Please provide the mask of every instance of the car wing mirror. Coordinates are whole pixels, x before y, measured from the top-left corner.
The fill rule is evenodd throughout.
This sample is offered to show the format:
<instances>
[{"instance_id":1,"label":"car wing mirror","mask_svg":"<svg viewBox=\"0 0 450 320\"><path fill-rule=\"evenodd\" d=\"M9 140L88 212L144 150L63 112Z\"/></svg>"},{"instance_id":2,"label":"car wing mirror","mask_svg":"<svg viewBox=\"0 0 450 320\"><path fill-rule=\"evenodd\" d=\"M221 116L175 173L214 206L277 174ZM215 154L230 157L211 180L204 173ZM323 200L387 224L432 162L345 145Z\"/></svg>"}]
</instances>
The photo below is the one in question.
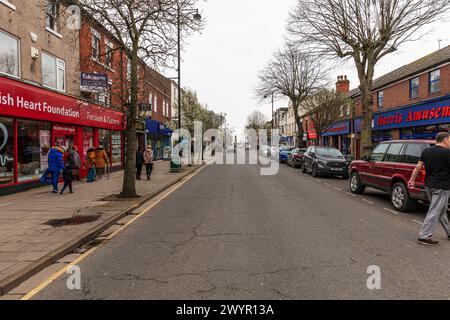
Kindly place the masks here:
<instances>
[{"instance_id":1,"label":"car wing mirror","mask_svg":"<svg viewBox=\"0 0 450 320\"><path fill-rule=\"evenodd\" d=\"M369 157L368 156L364 156L360 159L363 161L365 161L369 162Z\"/></svg>"}]
</instances>

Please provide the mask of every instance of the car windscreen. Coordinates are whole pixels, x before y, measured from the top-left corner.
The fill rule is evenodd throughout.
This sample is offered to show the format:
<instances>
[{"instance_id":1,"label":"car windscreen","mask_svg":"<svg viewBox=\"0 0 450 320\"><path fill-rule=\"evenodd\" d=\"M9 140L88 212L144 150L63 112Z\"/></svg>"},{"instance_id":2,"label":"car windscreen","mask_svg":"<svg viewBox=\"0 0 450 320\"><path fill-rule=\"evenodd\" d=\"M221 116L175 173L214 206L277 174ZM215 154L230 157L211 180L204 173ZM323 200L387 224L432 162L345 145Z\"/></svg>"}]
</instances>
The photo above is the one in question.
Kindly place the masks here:
<instances>
[{"instance_id":1,"label":"car windscreen","mask_svg":"<svg viewBox=\"0 0 450 320\"><path fill-rule=\"evenodd\" d=\"M333 148L316 148L316 153L318 156L334 158L338 158L343 157L342 153L338 150Z\"/></svg>"}]
</instances>

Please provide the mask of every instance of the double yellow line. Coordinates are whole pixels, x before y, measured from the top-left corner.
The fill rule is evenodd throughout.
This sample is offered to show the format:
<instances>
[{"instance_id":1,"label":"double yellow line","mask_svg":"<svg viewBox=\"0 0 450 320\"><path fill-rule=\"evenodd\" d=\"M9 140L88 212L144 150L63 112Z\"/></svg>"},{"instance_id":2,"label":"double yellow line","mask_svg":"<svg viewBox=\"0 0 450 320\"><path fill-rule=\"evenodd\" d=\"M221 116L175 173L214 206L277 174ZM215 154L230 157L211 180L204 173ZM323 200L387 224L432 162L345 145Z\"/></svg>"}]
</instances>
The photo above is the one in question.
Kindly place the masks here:
<instances>
[{"instance_id":1,"label":"double yellow line","mask_svg":"<svg viewBox=\"0 0 450 320\"><path fill-rule=\"evenodd\" d=\"M157 205L196 175L206 168L205 165L198 170L193 173L178 183L171 187L161 195L156 197L156 199L150 199L151 204L123 226L111 234L106 238L106 241L90 249L74 260L66 266L56 272L28 293L19 300L30 300L37 294L49 285L54 281L64 274L73 266L78 264L104 245L105 244L114 237L132 224L138 219L147 213Z\"/></svg>"}]
</instances>

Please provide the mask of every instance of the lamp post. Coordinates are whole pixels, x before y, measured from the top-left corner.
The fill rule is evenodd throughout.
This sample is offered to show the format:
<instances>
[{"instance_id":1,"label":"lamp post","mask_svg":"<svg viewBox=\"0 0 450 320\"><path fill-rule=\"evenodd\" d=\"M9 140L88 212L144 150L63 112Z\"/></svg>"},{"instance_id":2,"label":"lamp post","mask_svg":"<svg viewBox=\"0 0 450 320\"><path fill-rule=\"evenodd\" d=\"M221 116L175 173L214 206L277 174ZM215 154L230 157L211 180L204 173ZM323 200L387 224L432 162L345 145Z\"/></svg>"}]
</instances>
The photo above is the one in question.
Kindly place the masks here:
<instances>
[{"instance_id":1,"label":"lamp post","mask_svg":"<svg viewBox=\"0 0 450 320\"><path fill-rule=\"evenodd\" d=\"M181 6L179 1L177 4L177 31L178 35L177 39L178 61L178 128L181 132L181 93L182 89L181 80L181 13L190 14L194 14L193 17L196 20L201 20L202 18L197 9L182 11ZM174 168L173 162L172 165L171 171L181 171L181 158L178 168ZM179 143L181 143L181 136L179 131ZM182 151L181 154L182 157Z\"/></svg>"}]
</instances>

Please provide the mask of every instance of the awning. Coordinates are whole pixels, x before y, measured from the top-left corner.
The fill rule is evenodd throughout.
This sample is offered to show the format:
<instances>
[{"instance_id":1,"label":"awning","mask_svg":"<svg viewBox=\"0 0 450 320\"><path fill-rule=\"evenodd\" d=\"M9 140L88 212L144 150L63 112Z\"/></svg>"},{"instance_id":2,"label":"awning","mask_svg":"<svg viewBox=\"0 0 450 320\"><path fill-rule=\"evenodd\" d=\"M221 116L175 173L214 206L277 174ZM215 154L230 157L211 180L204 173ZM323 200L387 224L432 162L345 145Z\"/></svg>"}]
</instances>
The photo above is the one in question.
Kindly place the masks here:
<instances>
[{"instance_id":1,"label":"awning","mask_svg":"<svg viewBox=\"0 0 450 320\"><path fill-rule=\"evenodd\" d=\"M159 122L151 119L146 119L146 132L150 134L156 135L160 134L159 130L160 124Z\"/></svg>"}]
</instances>

